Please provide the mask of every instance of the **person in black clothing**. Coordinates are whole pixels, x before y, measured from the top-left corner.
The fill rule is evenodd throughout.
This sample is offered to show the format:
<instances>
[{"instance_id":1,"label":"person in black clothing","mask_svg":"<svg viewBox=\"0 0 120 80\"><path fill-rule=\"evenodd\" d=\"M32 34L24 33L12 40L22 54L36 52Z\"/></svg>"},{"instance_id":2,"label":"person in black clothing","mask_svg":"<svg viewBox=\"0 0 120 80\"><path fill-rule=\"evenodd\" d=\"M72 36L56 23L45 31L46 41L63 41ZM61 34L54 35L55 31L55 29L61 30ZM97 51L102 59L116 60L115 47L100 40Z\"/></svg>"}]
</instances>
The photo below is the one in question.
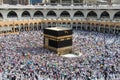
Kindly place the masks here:
<instances>
[{"instance_id":1,"label":"person in black clothing","mask_svg":"<svg viewBox=\"0 0 120 80\"><path fill-rule=\"evenodd\" d=\"M38 76L36 74L35 76L36 80L38 80Z\"/></svg>"},{"instance_id":2,"label":"person in black clothing","mask_svg":"<svg viewBox=\"0 0 120 80\"><path fill-rule=\"evenodd\" d=\"M14 76L13 75L12 80L16 80L16 76Z\"/></svg>"},{"instance_id":3,"label":"person in black clothing","mask_svg":"<svg viewBox=\"0 0 120 80\"><path fill-rule=\"evenodd\" d=\"M103 73L104 73L104 79L107 80L107 68L106 68Z\"/></svg>"},{"instance_id":4,"label":"person in black clothing","mask_svg":"<svg viewBox=\"0 0 120 80\"><path fill-rule=\"evenodd\" d=\"M86 80L91 80L87 74L86 76Z\"/></svg>"}]
</instances>

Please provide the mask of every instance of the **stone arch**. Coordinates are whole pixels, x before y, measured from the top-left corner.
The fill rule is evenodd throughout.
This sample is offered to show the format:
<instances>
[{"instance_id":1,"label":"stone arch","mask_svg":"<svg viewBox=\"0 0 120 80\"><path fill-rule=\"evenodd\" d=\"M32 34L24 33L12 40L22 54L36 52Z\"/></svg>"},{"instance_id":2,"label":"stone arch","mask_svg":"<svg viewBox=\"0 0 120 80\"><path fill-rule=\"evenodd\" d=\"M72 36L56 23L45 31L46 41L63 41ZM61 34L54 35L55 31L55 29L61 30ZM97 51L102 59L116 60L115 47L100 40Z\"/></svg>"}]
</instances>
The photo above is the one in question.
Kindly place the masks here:
<instances>
[{"instance_id":1,"label":"stone arch","mask_svg":"<svg viewBox=\"0 0 120 80\"><path fill-rule=\"evenodd\" d=\"M97 13L93 11L90 11L89 13L88 11L87 18L92 19L90 18L94 19L97 19Z\"/></svg>"},{"instance_id":2,"label":"stone arch","mask_svg":"<svg viewBox=\"0 0 120 80\"><path fill-rule=\"evenodd\" d=\"M15 32L18 32L19 30L19 24L15 24L14 28L15 26Z\"/></svg>"},{"instance_id":3,"label":"stone arch","mask_svg":"<svg viewBox=\"0 0 120 80\"><path fill-rule=\"evenodd\" d=\"M62 27L66 27L67 23L66 22L62 22Z\"/></svg>"},{"instance_id":4,"label":"stone arch","mask_svg":"<svg viewBox=\"0 0 120 80\"><path fill-rule=\"evenodd\" d=\"M109 33L109 27L111 27L107 24L105 24L104 31L105 33Z\"/></svg>"},{"instance_id":5,"label":"stone arch","mask_svg":"<svg viewBox=\"0 0 120 80\"><path fill-rule=\"evenodd\" d=\"M84 15L82 11L77 11L74 13L74 17L84 17Z\"/></svg>"},{"instance_id":6,"label":"stone arch","mask_svg":"<svg viewBox=\"0 0 120 80\"><path fill-rule=\"evenodd\" d=\"M47 14L47 16L54 17L56 17L57 16L55 12L53 11L49 11Z\"/></svg>"},{"instance_id":7,"label":"stone arch","mask_svg":"<svg viewBox=\"0 0 120 80\"><path fill-rule=\"evenodd\" d=\"M115 33L116 35L120 35L120 25L116 25L115 29Z\"/></svg>"},{"instance_id":8,"label":"stone arch","mask_svg":"<svg viewBox=\"0 0 120 80\"><path fill-rule=\"evenodd\" d=\"M70 17L70 13L67 11L63 11L62 13L61 11L60 17Z\"/></svg>"},{"instance_id":9,"label":"stone arch","mask_svg":"<svg viewBox=\"0 0 120 80\"><path fill-rule=\"evenodd\" d=\"M34 25L35 24L31 23L29 25L29 30L32 31L34 30Z\"/></svg>"},{"instance_id":10,"label":"stone arch","mask_svg":"<svg viewBox=\"0 0 120 80\"><path fill-rule=\"evenodd\" d=\"M107 11L103 11L100 16L100 19L105 20L106 20L110 19L110 15Z\"/></svg>"},{"instance_id":11,"label":"stone arch","mask_svg":"<svg viewBox=\"0 0 120 80\"><path fill-rule=\"evenodd\" d=\"M43 13L41 11L37 11L34 13L34 17L44 17Z\"/></svg>"},{"instance_id":12,"label":"stone arch","mask_svg":"<svg viewBox=\"0 0 120 80\"><path fill-rule=\"evenodd\" d=\"M77 23L75 22L72 23L72 28L75 29L76 29L77 25Z\"/></svg>"},{"instance_id":13,"label":"stone arch","mask_svg":"<svg viewBox=\"0 0 120 80\"><path fill-rule=\"evenodd\" d=\"M120 20L120 11L119 11L115 13L113 19L116 20Z\"/></svg>"},{"instance_id":14,"label":"stone arch","mask_svg":"<svg viewBox=\"0 0 120 80\"><path fill-rule=\"evenodd\" d=\"M25 23L24 28L25 31L28 31L28 27L29 27L28 23Z\"/></svg>"},{"instance_id":15,"label":"stone arch","mask_svg":"<svg viewBox=\"0 0 120 80\"><path fill-rule=\"evenodd\" d=\"M2 26L5 26L3 27L2 28L2 33L7 33L7 29L8 25L6 24Z\"/></svg>"},{"instance_id":16,"label":"stone arch","mask_svg":"<svg viewBox=\"0 0 120 80\"><path fill-rule=\"evenodd\" d=\"M5 23L4 27L8 27L7 23L6 25ZM10 25L10 27L14 25L10 24L9 27Z\"/></svg>"},{"instance_id":17,"label":"stone arch","mask_svg":"<svg viewBox=\"0 0 120 80\"><path fill-rule=\"evenodd\" d=\"M22 17L31 17L30 13L28 11L24 11L21 16Z\"/></svg>"},{"instance_id":18,"label":"stone arch","mask_svg":"<svg viewBox=\"0 0 120 80\"><path fill-rule=\"evenodd\" d=\"M20 24L20 31L23 32L24 30L24 25L22 24Z\"/></svg>"},{"instance_id":19,"label":"stone arch","mask_svg":"<svg viewBox=\"0 0 120 80\"><path fill-rule=\"evenodd\" d=\"M14 25L13 24L7 25L7 27L10 27L11 28L11 30L9 30L10 32L14 32ZM5 25L6 26L6 25Z\"/></svg>"},{"instance_id":20,"label":"stone arch","mask_svg":"<svg viewBox=\"0 0 120 80\"><path fill-rule=\"evenodd\" d=\"M69 22L67 22L67 27L71 27L71 23Z\"/></svg>"},{"instance_id":21,"label":"stone arch","mask_svg":"<svg viewBox=\"0 0 120 80\"><path fill-rule=\"evenodd\" d=\"M10 18L17 18L18 16L16 12L14 11L10 11L9 13L8 11L7 17Z\"/></svg>"},{"instance_id":22,"label":"stone arch","mask_svg":"<svg viewBox=\"0 0 120 80\"><path fill-rule=\"evenodd\" d=\"M48 27L51 27L51 22L46 23L48 24Z\"/></svg>"},{"instance_id":23,"label":"stone arch","mask_svg":"<svg viewBox=\"0 0 120 80\"><path fill-rule=\"evenodd\" d=\"M34 26L34 31L37 31L38 29L38 25L35 21Z\"/></svg>"},{"instance_id":24,"label":"stone arch","mask_svg":"<svg viewBox=\"0 0 120 80\"><path fill-rule=\"evenodd\" d=\"M77 25L77 29L81 30L81 26L82 28L81 23L82 22L78 22Z\"/></svg>"},{"instance_id":25,"label":"stone arch","mask_svg":"<svg viewBox=\"0 0 120 80\"><path fill-rule=\"evenodd\" d=\"M104 24L100 24L100 32L104 33L105 31L105 25Z\"/></svg>"},{"instance_id":26,"label":"stone arch","mask_svg":"<svg viewBox=\"0 0 120 80\"><path fill-rule=\"evenodd\" d=\"M38 23L38 30L41 30L41 23Z\"/></svg>"},{"instance_id":27,"label":"stone arch","mask_svg":"<svg viewBox=\"0 0 120 80\"><path fill-rule=\"evenodd\" d=\"M58 23L54 22L52 23L52 27L56 27L56 24Z\"/></svg>"}]
</instances>

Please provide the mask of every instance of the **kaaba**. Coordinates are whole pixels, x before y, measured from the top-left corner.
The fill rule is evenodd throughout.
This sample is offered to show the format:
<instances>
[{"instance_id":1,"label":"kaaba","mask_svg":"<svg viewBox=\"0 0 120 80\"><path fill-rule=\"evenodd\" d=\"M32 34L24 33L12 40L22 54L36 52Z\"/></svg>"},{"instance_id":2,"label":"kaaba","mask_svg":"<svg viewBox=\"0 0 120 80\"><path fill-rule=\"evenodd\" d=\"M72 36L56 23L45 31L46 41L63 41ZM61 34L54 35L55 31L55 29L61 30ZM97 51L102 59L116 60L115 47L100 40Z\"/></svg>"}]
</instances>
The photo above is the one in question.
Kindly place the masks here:
<instances>
[{"instance_id":1,"label":"kaaba","mask_svg":"<svg viewBox=\"0 0 120 80\"><path fill-rule=\"evenodd\" d=\"M49 28L45 28L44 31L44 48L51 50L55 52L60 55L63 54L67 53L71 53L72 51L72 29L70 28L56 27L53 27Z\"/></svg>"}]
</instances>

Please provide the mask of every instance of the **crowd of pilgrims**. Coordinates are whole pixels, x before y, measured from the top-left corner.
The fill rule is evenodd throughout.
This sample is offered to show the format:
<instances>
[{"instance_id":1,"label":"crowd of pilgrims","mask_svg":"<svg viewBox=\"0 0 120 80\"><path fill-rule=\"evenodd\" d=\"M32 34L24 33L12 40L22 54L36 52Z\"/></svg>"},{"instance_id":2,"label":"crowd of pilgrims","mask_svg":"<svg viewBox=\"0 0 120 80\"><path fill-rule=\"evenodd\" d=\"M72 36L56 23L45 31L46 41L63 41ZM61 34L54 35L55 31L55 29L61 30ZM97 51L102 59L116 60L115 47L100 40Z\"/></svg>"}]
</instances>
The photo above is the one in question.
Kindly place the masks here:
<instances>
[{"instance_id":1,"label":"crowd of pilgrims","mask_svg":"<svg viewBox=\"0 0 120 80\"><path fill-rule=\"evenodd\" d=\"M47 50L43 48L43 31L38 31L24 32L17 34L0 36L0 80L120 80L120 36L115 35L111 34L106 34L94 32L89 32L77 30L73 30L73 51L81 52L82 55L78 57L73 58L69 58L58 55L51 51Z\"/></svg>"}]
</instances>

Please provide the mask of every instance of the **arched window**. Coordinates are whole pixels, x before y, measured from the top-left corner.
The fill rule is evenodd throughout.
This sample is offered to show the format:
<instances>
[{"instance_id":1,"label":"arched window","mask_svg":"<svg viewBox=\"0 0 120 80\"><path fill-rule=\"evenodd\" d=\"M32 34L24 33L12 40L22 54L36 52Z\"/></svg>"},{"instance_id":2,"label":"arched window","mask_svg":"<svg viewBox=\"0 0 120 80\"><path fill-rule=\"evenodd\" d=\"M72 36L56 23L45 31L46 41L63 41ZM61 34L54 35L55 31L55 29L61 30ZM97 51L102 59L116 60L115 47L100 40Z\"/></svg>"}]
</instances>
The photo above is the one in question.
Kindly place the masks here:
<instances>
[{"instance_id":1,"label":"arched window","mask_svg":"<svg viewBox=\"0 0 120 80\"><path fill-rule=\"evenodd\" d=\"M115 20L120 20L120 11L116 13L115 12L114 19Z\"/></svg>"},{"instance_id":2,"label":"arched window","mask_svg":"<svg viewBox=\"0 0 120 80\"><path fill-rule=\"evenodd\" d=\"M16 12L12 11L10 11L7 15L8 18L18 17Z\"/></svg>"},{"instance_id":3,"label":"arched window","mask_svg":"<svg viewBox=\"0 0 120 80\"><path fill-rule=\"evenodd\" d=\"M106 20L110 19L110 16L108 12L106 11L105 11L101 13L100 19Z\"/></svg>"},{"instance_id":4,"label":"arched window","mask_svg":"<svg viewBox=\"0 0 120 80\"><path fill-rule=\"evenodd\" d=\"M37 11L34 13L34 17L43 17L44 16L42 12L41 11Z\"/></svg>"},{"instance_id":5,"label":"arched window","mask_svg":"<svg viewBox=\"0 0 120 80\"><path fill-rule=\"evenodd\" d=\"M97 17L97 16L96 12L92 11L90 11L87 16L87 18L91 18L96 19Z\"/></svg>"},{"instance_id":6,"label":"arched window","mask_svg":"<svg viewBox=\"0 0 120 80\"><path fill-rule=\"evenodd\" d=\"M17 24L15 24L14 29L15 27L15 32L18 32L19 30L19 25Z\"/></svg>"},{"instance_id":7,"label":"arched window","mask_svg":"<svg viewBox=\"0 0 120 80\"><path fill-rule=\"evenodd\" d=\"M24 11L22 14L22 17L30 17L30 13L28 11Z\"/></svg>"},{"instance_id":8,"label":"arched window","mask_svg":"<svg viewBox=\"0 0 120 80\"><path fill-rule=\"evenodd\" d=\"M60 15L60 17L70 17L70 16L69 12L65 11L63 11Z\"/></svg>"},{"instance_id":9,"label":"arched window","mask_svg":"<svg viewBox=\"0 0 120 80\"><path fill-rule=\"evenodd\" d=\"M74 17L84 17L84 16L83 12L79 11L77 11L76 13L75 11Z\"/></svg>"},{"instance_id":10,"label":"arched window","mask_svg":"<svg viewBox=\"0 0 120 80\"><path fill-rule=\"evenodd\" d=\"M47 14L47 16L56 17L56 13L53 11L49 11Z\"/></svg>"}]
</instances>

